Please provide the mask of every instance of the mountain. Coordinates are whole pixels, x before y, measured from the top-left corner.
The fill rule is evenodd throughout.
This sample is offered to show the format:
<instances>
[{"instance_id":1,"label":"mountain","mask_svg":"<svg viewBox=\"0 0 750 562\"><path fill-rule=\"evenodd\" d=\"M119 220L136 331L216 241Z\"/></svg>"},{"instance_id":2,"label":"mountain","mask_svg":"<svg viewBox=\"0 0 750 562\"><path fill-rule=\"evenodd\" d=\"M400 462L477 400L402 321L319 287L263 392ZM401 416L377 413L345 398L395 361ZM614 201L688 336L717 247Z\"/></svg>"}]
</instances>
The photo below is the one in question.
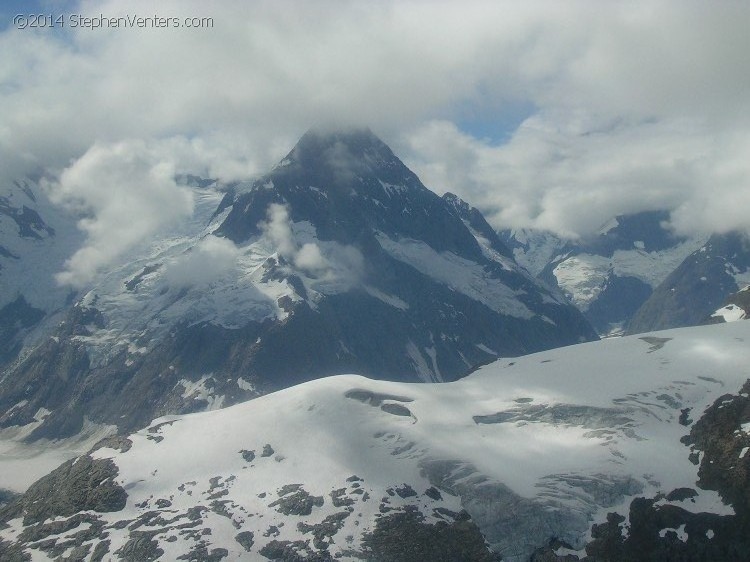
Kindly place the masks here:
<instances>
[{"instance_id":1,"label":"mountain","mask_svg":"<svg viewBox=\"0 0 750 562\"><path fill-rule=\"evenodd\" d=\"M0 511L0 559L15 560L28 556L66 559L179 560L321 560L464 561L621 560L747 560L749 553L750 406L746 343L750 337L748 321L593 342L495 362L452 384L413 384L379 381L349 374L312 381L222 410L156 419L146 428L125 437L106 440L89 453L66 462Z\"/></svg>"},{"instance_id":2,"label":"mountain","mask_svg":"<svg viewBox=\"0 0 750 562\"><path fill-rule=\"evenodd\" d=\"M628 332L637 333L671 327L697 325L721 306L729 295L736 292L750 282L750 238L747 234L736 232L723 234L715 234L701 247L690 255L671 273L638 310L629 324Z\"/></svg>"},{"instance_id":3,"label":"mountain","mask_svg":"<svg viewBox=\"0 0 750 562\"><path fill-rule=\"evenodd\" d=\"M0 380L0 427L20 427L26 440L71 437L89 428L133 431L161 415L222 407L318 377L349 372L402 381L451 381L494 359L595 339L596 335L581 314L556 292L547 289L518 265L478 211L454 196L435 196L369 129L344 132L308 132L274 169L258 179L219 190L194 178L187 181L198 202L194 220L157 240L99 278L36 345L26 347Z\"/></svg>"},{"instance_id":4,"label":"mountain","mask_svg":"<svg viewBox=\"0 0 750 562\"><path fill-rule=\"evenodd\" d=\"M601 335L621 334L637 310L650 296L655 288L692 252L700 247L705 240L676 236L664 226L670 215L665 211L650 211L627 215L620 215L605 223L596 234L577 240L564 240L551 233L532 230L507 230L500 232L501 239L511 247L518 262L551 286L559 287L582 312Z\"/></svg>"}]
</instances>

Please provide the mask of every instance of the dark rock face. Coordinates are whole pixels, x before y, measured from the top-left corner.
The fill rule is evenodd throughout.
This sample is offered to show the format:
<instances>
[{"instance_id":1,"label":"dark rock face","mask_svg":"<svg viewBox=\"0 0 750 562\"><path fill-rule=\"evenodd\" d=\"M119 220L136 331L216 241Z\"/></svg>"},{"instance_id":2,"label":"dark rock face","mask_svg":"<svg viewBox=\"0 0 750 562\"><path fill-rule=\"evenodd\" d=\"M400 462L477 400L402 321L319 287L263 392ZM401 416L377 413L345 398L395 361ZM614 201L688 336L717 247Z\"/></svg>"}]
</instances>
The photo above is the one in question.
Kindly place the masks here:
<instances>
[{"instance_id":1,"label":"dark rock face","mask_svg":"<svg viewBox=\"0 0 750 562\"><path fill-rule=\"evenodd\" d=\"M472 229L489 242L492 248L502 255L509 258L513 259L513 253L501 239L497 232L489 225L484 217L479 210L471 206L457 196L451 193L447 193L443 196L443 200L448 204L467 226Z\"/></svg>"},{"instance_id":2,"label":"dark rock face","mask_svg":"<svg viewBox=\"0 0 750 562\"><path fill-rule=\"evenodd\" d=\"M2 508L18 498L19 494L15 492L1 488L0 489L0 508Z\"/></svg>"},{"instance_id":3,"label":"dark rock face","mask_svg":"<svg viewBox=\"0 0 750 562\"><path fill-rule=\"evenodd\" d=\"M733 274L747 272L750 267L750 240L747 235L735 232L721 235L713 235L703 247L689 256L665 280L643 304L633 317L628 328L628 333L634 333L700 324L712 313L719 308L729 295L738 291L739 288Z\"/></svg>"},{"instance_id":4,"label":"dark rock face","mask_svg":"<svg viewBox=\"0 0 750 562\"><path fill-rule=\"evenodd\" d=\"M32 485L23 496L11 503L0 512L0 522L4 522L19 515L23 516L24 525L32 525L56 517L65 517L73 515L81 511L110 512L121 510L125 505L127 494L114 480L119 471L110 459L95 459L86 455L68 461Z\"/></svg>"},{"instance_id":5,"label":"dark rock face","mask_svg":"<svg viewBox=\"0 0 750 562\"><path fill-rule=\"evenodd\" d=\"M96 334L111 327L95 296L74 306L54 333L0 377L0 411L12 412L0 419L0 427L30 423L41 407L52 412L28 439L66 437L80 432L85 416L93 422L117 425L122 433L142 427L158 416L206 409L211 398L226 406L322 376L354 372L374 378L409 381L452 381L499 356L511 356L596 339L596 333L578 311L517 267L509 252L478 211L454 196L437 197L369 130L340 133L309 132L277 167L244 190L228 190L220 208L228 213L215 233L241 245L262 235L271 204L284 205L290 221L314 231L318 241L339 249L349 272L357 279L345 289L310 295L293 262L282 255L269 258L260 266L262 279L287 284L289 292L276 300L287 317L270 316L228 328L211 320L175 322L154 341L149 333L136 337L133 346L149 350L137 353L97 349ZM470 290L472 282L441 277L393 249L401 244L435 260L449 260L459 273L469 269L496 293ZM140 293L148 280L161 275L165 266L158 260L125 277L120 289L129 296ZM182 302L186 292L174 291L169 302ZM199 384L203 392L191 394L186 387ZM396 416L406 411L388 406Z\"/></svg>"},{"instance_id":6,"label":"dark rock face","mask_svg":"<svg viewBox=\"0 0 750 562\"><path fill-rule=\"evenodd\" d=\"M275 508L279 513L286 515L310 515L314 507L319 507L323 505L325 499L321 496L312 496L299 485L288 485L279 491L279 499L269 504L269 507Z\"/></svg>"},{"instance_id":7,"label":"dark rock face","mask_svg":"<svg viewBox=\"0 0 750 562\"><path fill-rule=\"evenodd\" d=\"M254 543L254 536L253 532L249 531L243 531L236 535L235 539L246 551L250 552Z\"/></svg>"},{"instance_id":8,"label":"dark rock face","mask_svg":"<svg viewBox=\"0 0 750 562\"><path fill-rule=\"evenodd\" d=\"M45 237L54 236L56 231L46 224L37 212L24 204L19 208L15 208L6 197L0 197L0 214L15 222L21 237L40 240Z\"/></svg>"},{"instance_id":9,"label":"dark rock face","mask_svg":"<svg viewBox=\"0 0 750 562\"><path fill-rule=\"evenodd\" d=\"M293 222L307 221L316 227L318 238L355 247L364 258L364 282L408 304L408 310L400 310L358 291L327 297L314 311L296 310L284 327L288 333L304 322L304 332L330 334L335 341L343 341L350 353L339 353L336 362L321 356L307 362L309 368L321 362L341 373L334 364L377 378L384 376L408 379L415 369L413 359L402 353L384 354L380 350L399 348L411 339L418 349L435 348L436 360L443 378L450 381L492 358L473 345L481 342L501 355L514 355L596 337L580 315L569 307L543 301L546 291L530 279L487 258L472 231L486 240L493 252L510 260L510 253L478 211L451 194L441 198L428 190L385 144L367 130L344 133L307 133L276 169L257 181L253 189L237 197L220 231L238 244L260 234L260 228L270 204L286 204ZM483 266L491 275L519 293L519 300L540 316L527 320L497 313L425 275L404 261L397 260L383 248L379 238L382 234L394 240L410 239L422 242L436 252L448 252ZM333 342L318 342L316 350L328 350ZM378 328L374 330L363 319L370 319ZM543 314L557 325L540 320ZM441 342L434 335L445 334Z\"/></svg>"},{"instance_id":10,"label":"dark rock face","mask_svg":"<svg viewBox=\"0 0 750 562\"><path fill-rule=\"evenodd\" d=\"M69 314L70 321L63 324L58 331L57 339L51 338L42 343L19 367L0 380L0 408L7 413L0 418L0 426L24 425L33 421L34 414L42 407L56 412L53 420L49 420L48 426L54 425L59 435L72 435L81 430L83 415L78 405L69 401L70 392L76 383L84 381L89 371L89 359L83 346L72 339L76 336L85 335L87 331L86 325L98 323L99 318L95 311L88 311L75 306ZM24 406L13 408L20 403ZM38 437L45 436L40 433Z\"/></svg>"},{"instance_id":11,"label":"dark rock face","mask_svg":"<svg viewBox=\"0 0 750 562\"><path fill-rule=\"evenodd\" d=\"M185 389L177 383L181 380L199 381L202 375L224 365L231 370L236 368L238 348L244 347L249 339L255 340L261 328L255 323L238 330L231 330L211 325L186 327L169 335L158 349L129 364L126 355L120 354L104 365L92 366L87 349L75 336L89 336L90 326L103 326L101 316L95 308L77 306L72 308L52 339L48 339L40 345L6 377L0 380L0 409L11 413L0 417L0 427L30 423L35 413L42 407L52 411L43 424L30 435L29 439L70 437L81 431L84 414L94 421L115 424L123 431L143 427L156 417L170 413L187 413L204 409L208 403L183 395ZM207 381L215 394L226 396L226 403L235 403L257 396L258 392L238 388L236 380L218 376ZM25 400L24 406L12 408Z\"/></svg>"},{"instance_id":12,"label":"dark rock face","mask_svg":"<svg viewBox=\"0 0 750 562\"><path fill-rule=\"evenodd\" d=\"M259 233L259 223L265 220L268 206L272 203L288 203L293 222L308 220L315 225L321 240L357 241L362 236L369 237L374 230L425 241L437 251L470 251L478 258L482 253L475 240L438 196L423 186L415 174L405 167L386 145L367 129L344 133L319 133L312 131L305 134L292 151L276 169L256 182L259 187L273 181L273 189L254 189L235 200L233 209L219 231L235 242L241 242ZM390 193L381 183L394 187Z\"/></svg>"},{"instance_id":13,"label":"dark rock face","mask_svg":"<svg viewBox=\"0 0 750 562\"><path fill-rule=\"evenodd\" d=\"M628 322L642 305L651 295L653 290L649 285L634 277L619 276L610 273L601 292L596 300L591 304L584 315L600 333L606 332L607 328L614 324L622 325Z\"/></svg>"},{"instance_id":14,"label":"dark rock face","mask_svg":"<svg viewBox=\"0 0 750 562\"><path fill-rule=\"evenodd\" d=\"M76 229L76 218L64 210L52 204L44 192L38 188L37 179L26 178L8 185L0 185L0 369L5 369L15 360L35 327L52 313L70 304L67 300L71 293L69 288L58 286L53 274L61 270L64 262L70 255L67 250L83 239L83 233Z\"/></svg>"},{"instance_id":15,"label":"dark rock face","mask_svg":"<svg viewBox=\"0 0 750 562\"><path fill-rule=\"evenodd\" d=\"M45 316L44 311L35 308L29 304L23 296L19 295L15 300L0 308L0 367L6 366L17 357L23 343L23 338L30 328L38 324Z\"/></svg>"},{"instance_id":16,"label":"dark rock face","mask_svg":"<svg viewBox=\"0 0 750 562\"><path fill-rule=\"evenodd\" d=\"M159 559L165 553L153 539L153 532L143 531L135 531L131 533L131 538L119 549L115 552L121 560L128 562L133 562L146 561L151 562Z\"/></svg>"},{"instance_id":17,"label":"dark rock face","mask_svg":"<svg viewBox=\"0 0 750 562\"><path fill-rule=\"evenodd\" d=\"M626 538L622 525L624 517L609 513L607 522L592 528L592 541L586 548L587 556L582 560L591 561L605 560L640 561L684 560L689 561L724 560L746 560L750 553L747 542L734 521L730 518L706 513L694 514L674 505L654 506L657 499L637 498L631 502L629 515L630 527Z\"/></svg>"},{"instance_id":18,"label":"dark rock face","mask_svg":"<svg viewBox=\"0 0 750 562\"><path fill-rule=\"evenodd\" d=\"M316 562L330 562L334 559L326 552L321 553L311 550L306 541L280 541L274 540L264 546L259 552L263 557L270 560L284 562L303 562L307 561Z\"/></svg>"},{"instance_id":19,"label":"dark rock face","mask_svg":"<svg viewBox=\"0 0 750 562\"><path fill-rule=\"evenodd\" d=\"M23 561L32 559L25 549L32 544L34 549L45 553L52 559L101 561L109 551L110 540L106 540L105 522L96 513L107 513L120 511L126 506L127 492L114 482L119 470L110 459L93 459L89 454L66 462L49 474L36 482L23 494L0 509L0 529L11 519L22 517L24 528L14 543L0 542L0 560ZM150 550L137 547L136 541L122 552L122 559L139 560L157 559L156 555L150 557ZM98 541L92 548L91 541Z\"/></svg>"},{"instance_id":20,"label":"dark rock face","mask_svg":"<svg viewBox=\"0 0 750 562\"><path fill-rule=\"evenodd\" d=\"M402 512L386 515L378 519L374 531L363 539L363 556L366 561L413 562L424 560L439 562L495 562L501 560L498 556L489 551L479 530L466 513L459 514L455 521L430 524L426 523L422 514L415 509L408 509Z\"/></svg>"},{"instance_id":21,"label":"dark rock face","mask_svg":"<svg viewBox=\"0 0 750 562\"><path fill-rule=\"evenodd\" d=\"M676 243L684 239L676 236L663 225L670 219L668 211L646 211L628 215L620 215L616 217L617 225L605 233L587 240L585 245L586 251L600 255L611 257L616 250L629 250L633 248L633 241L643 241L643 249L647 252L661 251L670 248Z\"/></svg>"},{"instance_id":22,"label":"dark rock face","mask_svg":"<svg viewBox=\"0 0 750 562\"><path fill-rule=\"evenodd\" d=\"M750 447L750 435L741 427L750 422L750 381L748 381L738 395L726 395L719 398L694 425L686 442L691 446L691 451L703 451L699 472L699 486L705 489L716 490L725 502L733 506L738 517L744 523L750 523L750 458L746 454L745 447Z\"/></svg>"},{"instance_id":23,"label":"dark rock face","mask_svg":"<svg viewBox=\"0 0 750 562\"><path fill-rule=\"evenodd\" d=\"M23 552L23 547L17 543L10 544L5 541L0 541L0 559L9 562L27 562L31 560L31 555Z\"/></svg>"}]
</instances>

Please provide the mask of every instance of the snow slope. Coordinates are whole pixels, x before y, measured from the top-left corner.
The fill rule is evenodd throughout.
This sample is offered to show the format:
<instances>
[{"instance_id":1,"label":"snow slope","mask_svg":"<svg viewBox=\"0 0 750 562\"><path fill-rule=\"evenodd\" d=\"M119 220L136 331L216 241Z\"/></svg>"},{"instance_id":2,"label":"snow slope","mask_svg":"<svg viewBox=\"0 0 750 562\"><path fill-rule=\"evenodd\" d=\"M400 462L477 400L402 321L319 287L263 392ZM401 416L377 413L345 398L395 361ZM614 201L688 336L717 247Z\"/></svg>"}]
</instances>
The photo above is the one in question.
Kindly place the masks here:
<instances>
[{"instance_id":1,"label":"snow slope","mask_svg":"<svg viewBox=\"0 0 750 562\"><path fill-rule=\"evenodd\" d=\"M730 304L717 310L711 317L722 317L724 322L731 322L746 319L746 312L742 308L734 304Z\"/></svg>"},{"instance_id":2,"label":"snow slope","mask_svg":"<svg viewBox=\"0 0 750 562\"><path fill-rule=\"evenodd\" d=\"M351 375L316 380L219 411L158 418L149 427L130 436L131 448L100 448L91 454L98 463L110 458L119 472L111 479L128 493L124 509L107 513L86 512L100 531L82 537L77 546L95 548L106 530L109 553L147 547L169 559L200 551L233 560L263 560L280 547L307 557L324 551L340 560L356 560L373 542L389 517L408 512L410 504L424 516L424 524L454 524L465 509L494 552L511 561L527 560L533 551L555 537L580 550L588 542L590 523L604 520L606 512L622 509L636 496L696 487L698 467L687 460L690 451L679 439L688 433L686 414L695 419L723 393L736 393L748 378L747 356L750 322L734 323L674 330L579 345L496 362L455 383L425 385L377 381ZM64 525L71 513L55 519L65 530L38 542L19 540L24 525L14 518L0 536L44 561L51 545L73 535L90 523ZM725 514L734 513L713 491L700 490L692 501L671 501L684 509ZM60 550L69 555L73 545Z\"/></svg>"},{"instance_id":3,"label":"snow slope","mask_svg":"<svg viewBox=\"0 0 750 562\"><path fill-rule=\"evenodd\" d=\"M531 274L536 276L540 274L548 264L559 258L566 248L568 241L556 235L552 232L532 229L512 229L499 232L505 242L511 244L514 257L518 263L528 270Z\"/></svg>"}]
</instances>

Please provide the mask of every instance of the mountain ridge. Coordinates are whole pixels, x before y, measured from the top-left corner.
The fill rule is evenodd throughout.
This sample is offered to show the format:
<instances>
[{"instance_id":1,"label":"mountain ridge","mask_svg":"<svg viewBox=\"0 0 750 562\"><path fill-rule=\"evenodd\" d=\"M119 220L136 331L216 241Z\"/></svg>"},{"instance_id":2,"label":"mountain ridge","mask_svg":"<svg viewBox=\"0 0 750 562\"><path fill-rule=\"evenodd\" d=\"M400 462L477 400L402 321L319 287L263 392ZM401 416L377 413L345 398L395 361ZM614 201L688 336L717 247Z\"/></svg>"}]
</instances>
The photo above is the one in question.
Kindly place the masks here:
<instances>
[{"instance_id":1,"label":"mountain ridge","mask_svg":"<svg viewBox=\"0 0 750 562\"><path fill-rule=\"evenodd\" d=\"M675 326L697 325L722 305L725 299L750 281L750 234L734 231L723 234L713 234L706 243L688 256L656 289L651 297L641 305L634 315L628 327L630 333L641 332Z\"/></svg>"},{"instance_id":2,"label":"mountain ridge","mask_svg":"<svg viewBox=\"0 0 750 562\"><path fill-rule=\"evenodd\" d=\"M320 376L350 372L399 380L450 381L497 357L520 354L597 338L582 316L559 295L541 286L514 262L477 210L465 203L436 196L369 130L341 133L308 132L281 162L267 174L235 191L220 192L207 183L191 180L198 211L191 228L154 243L149 252L107 273L67 311L67 316L0 381L1 427L37 424L28 439L70 437L88 423L116 425L122 430L141 427L158 415L221 407Z\"/></svg>"},{"instance_id":3,"label":"mountain ridge","mask_svg":"<svg viewBox=\"0 0 750 562\"><path fill-rule=\"evenodd\" d=\"M137 433L105 441L89 453L67 463L1 512L0 552L47 552L57 556L80 550L138 557L209 556L250 560L286 556L295 559L366 559L424 560L431 545L440 544L454 556L435 560L490 560L498 555L508 561L616 558L623 552L639 552L640 559L659 560L669 551L686 560L692 551L718 555L748 548L745 531L747 506L741 492L750 441L744 341L750 336L750 323L737 322L587 343L493 363L450 385L427 385L379 381L348 374L316 380L222 410L159 418ZM67 474L76 474L78 504L60 503L54 493L41 493Z\"/></svg>"},{"instance_id":4,"label":"mountain ridge","mask_svg":"<svg viewBox=\"0 0 750 562\"><path fill-rule=\"evenodd\" d=\"M626 330L633 316L654 291L683 260L706 241L702 237L694 238L676 235L666 226L670 215L664 209L617 216L603 224L597 233L578 240L566 240L547 232L506 230L500 233L502 239L512 247L515 257L549 286L558 287L584 314L602 336L621 334Z\"/></svg>"}]
</instances>

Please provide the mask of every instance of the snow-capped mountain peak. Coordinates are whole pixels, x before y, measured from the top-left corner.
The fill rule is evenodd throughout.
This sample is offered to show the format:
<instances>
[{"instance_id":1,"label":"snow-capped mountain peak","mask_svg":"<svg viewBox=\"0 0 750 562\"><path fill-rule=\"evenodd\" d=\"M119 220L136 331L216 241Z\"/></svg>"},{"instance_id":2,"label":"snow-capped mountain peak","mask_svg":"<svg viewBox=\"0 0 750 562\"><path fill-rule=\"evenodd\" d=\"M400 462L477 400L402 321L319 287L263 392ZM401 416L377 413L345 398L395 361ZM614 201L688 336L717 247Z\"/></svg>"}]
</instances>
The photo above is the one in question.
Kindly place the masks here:
<instances>
[{"instance_id":1,"label":"snow-capped mountain peak","mask_svg":"<svg viewBox=\"0 0 750 562\"><path fill-rule=\"evenodd\" d=\"M441 198L429 190L370 130L357 130L341 132L309 131L274 169L240 189L221 193L216 185L190 180L197 206L192 221L106 274L71 309L65 323L26 356L0 384L0 403L14 412L0 421L4 425L32 424L40 407L51 412L31 437L75 435L84 425L83 410L90 420L133 430L158 415L227 405L313 378L348 372L395 380L450 381L497 357L516 355L597 338L581 314L519 267L476 209L454 198ZM46 381L51 369L65 374L51 386ZM80 391L95 386L97 393ZM29 396L28 387L40 389Z\"/></svg>"}]
</instances>

